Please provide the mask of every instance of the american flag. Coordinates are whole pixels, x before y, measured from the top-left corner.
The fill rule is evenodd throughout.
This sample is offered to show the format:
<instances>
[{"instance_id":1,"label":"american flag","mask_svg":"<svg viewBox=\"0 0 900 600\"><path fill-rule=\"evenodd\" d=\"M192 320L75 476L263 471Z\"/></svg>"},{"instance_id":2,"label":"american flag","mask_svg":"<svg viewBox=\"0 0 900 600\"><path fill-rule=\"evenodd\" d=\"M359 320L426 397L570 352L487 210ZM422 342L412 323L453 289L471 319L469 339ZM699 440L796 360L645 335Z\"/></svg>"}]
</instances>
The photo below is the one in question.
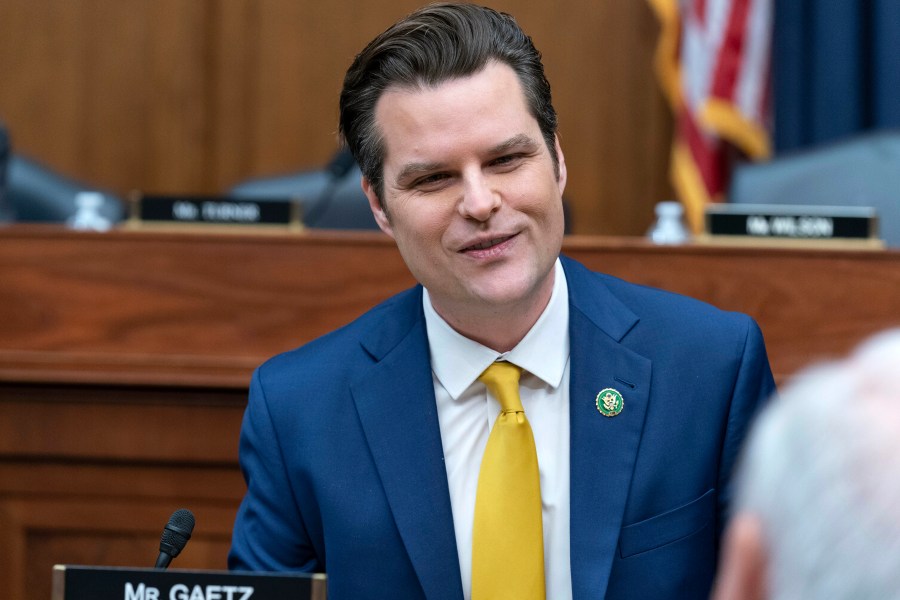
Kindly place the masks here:
<instances>
[{"instance_id":1,"label":"american flag","mask_svg":"<svg viewBox=\"0 0 900 600\"><path fill-rule=\"evenodd\" d=\"M754 161L770 157L770 66L773 0L647 0L660 19L661 29L655 68L662 88L672 106L676 121L671 161L671 178L677 194L685 206L688 221L696 232L702 229L704 205L722 200L728 181L731 164L737 151Z\"/></svg>"}]
</instances>

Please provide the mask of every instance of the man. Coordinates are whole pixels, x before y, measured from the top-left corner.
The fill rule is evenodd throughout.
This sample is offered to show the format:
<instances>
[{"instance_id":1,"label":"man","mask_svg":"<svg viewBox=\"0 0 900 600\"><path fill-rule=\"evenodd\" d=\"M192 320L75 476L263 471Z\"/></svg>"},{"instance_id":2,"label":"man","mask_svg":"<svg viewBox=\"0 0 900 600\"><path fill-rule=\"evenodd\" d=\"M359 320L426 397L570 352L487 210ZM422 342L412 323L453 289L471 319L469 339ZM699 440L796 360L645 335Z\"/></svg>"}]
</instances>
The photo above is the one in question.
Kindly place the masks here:
<instances>
[{"instance_id":1,"label":"man","mask_svg":"<svg viewBox=\"0 0 900 600\"><path fill-rule=\"evenodd\" d=\"M562 197L567 173L549 88L537 50L511 17L474 5L440 4L415 12L373 40L349 67L341 97L341 132L363 171L363 187L379 226L392 237L420 286L392 298L344 328L266 363L255 373L241 440L241 459L249 489L236 521L230 564L233 568L328 571L330 597L427 599L706 598L711 587L732 465L752 414L774 388L760 332L747 316L724 313L695 301L590 272L559 254L563 235ZM516 439L531 447L496 460L494 433L515 422L526 435ZM487 382L495 365L521 373L515 393L522 406L509 409L499 384ZM499 503L497 498L519 487L494 484L509 468L528 492Z\"/></svg>"},{"instance_id":2,"label":"man","mask_svg":"<svg viewBox=\"0 0 900 600\"><path fill-rule=\"evenodd\" d=\"M740 472L739 510L729 526L720 578L716 588L716 600L816 598L834 600L890 599L900 597L900 369L900 330L893 330L871 340L847 360L810 369L796 378L778 401L767 410L754 429Z\"/></svg>"}]
</instances>

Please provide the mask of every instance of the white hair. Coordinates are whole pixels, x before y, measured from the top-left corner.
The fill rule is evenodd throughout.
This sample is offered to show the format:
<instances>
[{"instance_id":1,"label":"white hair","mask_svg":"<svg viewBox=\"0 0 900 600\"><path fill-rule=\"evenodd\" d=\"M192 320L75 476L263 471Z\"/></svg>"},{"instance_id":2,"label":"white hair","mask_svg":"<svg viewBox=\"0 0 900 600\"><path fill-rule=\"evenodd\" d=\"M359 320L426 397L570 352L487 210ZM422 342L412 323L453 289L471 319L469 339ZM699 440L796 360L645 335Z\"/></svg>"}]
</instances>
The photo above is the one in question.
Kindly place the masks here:
<instances>
[{"instance_id":1,"label":"white hair","mask_svg":"<svg viewBox=\"0 0 900 600\"><path fill-rule=\"evenodd\" d=\"M900 328L872 338L847 359L806 370L793 380L765 411L754 428L742 462L737 507L761 517L768 557L768 592L771 599L855 600L900 598Z\"/></svg>"}]
</instances>

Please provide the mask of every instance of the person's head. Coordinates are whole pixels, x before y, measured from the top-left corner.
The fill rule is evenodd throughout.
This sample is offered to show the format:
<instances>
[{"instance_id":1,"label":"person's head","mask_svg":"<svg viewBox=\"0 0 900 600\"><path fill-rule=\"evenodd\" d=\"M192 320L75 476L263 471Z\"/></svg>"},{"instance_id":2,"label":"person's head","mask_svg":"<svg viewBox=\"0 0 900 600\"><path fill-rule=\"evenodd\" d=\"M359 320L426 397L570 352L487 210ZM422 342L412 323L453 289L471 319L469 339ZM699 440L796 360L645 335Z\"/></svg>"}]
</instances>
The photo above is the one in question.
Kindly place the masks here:
<instances>
[{"instance_id":1,"label":"person's head","mask_svg":"<svg viewBox=\"0 0 900 600\"><path fill-rule=\"evenodd\" d=\"M897 597L900 592L900 329L873 338L847 360L804 371L762 415L751 436L741 466L735 516L729 526L715 598L719 600L821 598L854 600Z\"/></svg>"},{"instance_id":2,"label":"person's head","mask_svg":"<svg viewBox=\"0 0 900 600\"><path fill-rule=\"evenodd\" d=\"M379 36L356 59L348 72L341 98L341 129L363 172L362 185L379 227L394 239L412 274L428 289L433 306L459 332L500 351L519 341L549 301L554 281L553 267L561 246L563 234L562 194L567 177L565 163L556 135L556 117L550 101L550 90L536 49L511 17L474 5L439 4L419 10Z\"/></svg>"},{"instance_id":3,"label":"person's head","mask_svg":"<svg viewBox=\"0 0 900 600\"><path fill-rule=\"evenodd\" d=\"M391 87L413 88L434 87L446 81L471 75L481 71L491 60L506 64L516 73L525 95L530 113L537 121L553 160L557 163L555 143L557 116L551 101L551 88L545 76L540 54L512 16L484 7L471 4L438 3L421 8L395 24L371 41L356 57L346 74L340 98L340 133L377 196L382 201L383 188L384 134L376 122L376 106L383 93Z\"/></svg>"}]
</instances>

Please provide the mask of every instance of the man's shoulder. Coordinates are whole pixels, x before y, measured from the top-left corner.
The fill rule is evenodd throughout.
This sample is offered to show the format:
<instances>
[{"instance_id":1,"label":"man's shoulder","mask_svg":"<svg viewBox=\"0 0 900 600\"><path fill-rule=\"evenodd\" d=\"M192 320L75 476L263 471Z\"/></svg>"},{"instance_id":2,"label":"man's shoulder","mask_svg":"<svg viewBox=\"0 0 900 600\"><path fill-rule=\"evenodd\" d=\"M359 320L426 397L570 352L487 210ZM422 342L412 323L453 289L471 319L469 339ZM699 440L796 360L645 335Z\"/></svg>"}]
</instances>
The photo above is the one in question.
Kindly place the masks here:
<instances>
[{"instance_id":1,"label":"man's shoulder","mask_svg":"<svg viewBox=\"0 0 900 600\"><path fill-rule=\"evenodd\" d=\"M287 378L291 380L306 377L316 378L336 376L336 371L358 368L361 362L371 361L369 351L401 339L415 324L421 316L421 286L415 286L396 295L371 308L349 323L291 350L275 355L263 363L257 370L260 378L275 384L278 379Z\"/></svg>"},{"instance_id":2,"label":"man's shoulder","mask_svg":"<svg viewBox=\"0 0 900 600\"><path fill-rule=\"evenodd\" d=\"M733 330L737 333L746 333L748 328L755 327L754 320L745 314L721 309L704 301L678 293L654 287L630 282L608 274L593 271L571 259L565 259L568 277L576 298L587 295L608 294L607 303L613 299L633 313L641 328L649 327L689 332L692 336L710 333L720 337L724 330Z\"/></svg>"}]
</instances>

